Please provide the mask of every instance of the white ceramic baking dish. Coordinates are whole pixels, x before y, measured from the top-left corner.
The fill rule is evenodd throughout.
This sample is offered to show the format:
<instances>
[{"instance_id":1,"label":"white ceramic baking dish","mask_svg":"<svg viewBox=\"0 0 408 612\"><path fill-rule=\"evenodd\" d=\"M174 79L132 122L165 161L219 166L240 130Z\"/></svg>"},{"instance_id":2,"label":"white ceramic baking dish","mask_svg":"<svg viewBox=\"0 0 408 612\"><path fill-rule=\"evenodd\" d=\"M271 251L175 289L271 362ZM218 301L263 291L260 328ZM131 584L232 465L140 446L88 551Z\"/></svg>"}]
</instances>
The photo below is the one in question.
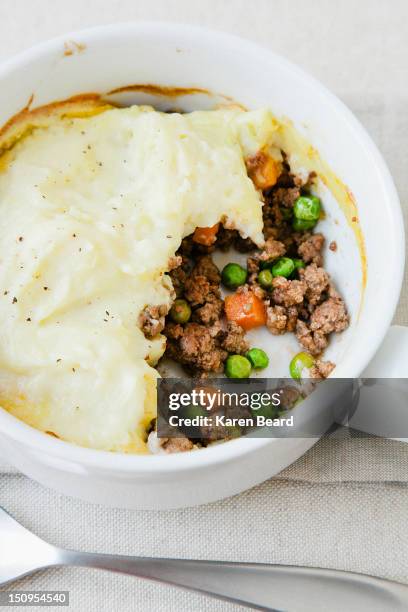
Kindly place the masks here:
<instances>
[{"instance_id":1,"label":"white ceramic baking dish","mask_svg":"<svg viewBox=\"0 0 408 612\"><path fill-rule=\"evenodd\" d=\"M359 226L362 231L364 247L358 241L344 211L329 191L322 193L326 214L324 233L338 242L338 253L327 255L327 266L344 295L351 314L351 328L333 342L328 355L337 362L336 377L358 377L380 347L389 327L400 293L404 263L404 230L399 201L390 175L380 154L364 130L348 109L319 83L284 59L261 47L233 36L188 26L152 23L136 23L94 28L65 36L39 45L0 66L0 125L25 106L33 94L32 107L86 92L106 93L114 89L133 84L205 89L210 92L165 95L153 87L140 87L110 96L119 103L148 102L162 108L177 107L187 110L211 107L229 97L249 108L270 107L278 118L289 117L295 128L314 148L349 189L349 206L355 199ZM164 509L204 503L237 493L267 479L298 458L315 442L315 438L271 439L239 439L194 452L161 456L136 456L110 453L77 447L32 429L0 408L0 451L8 461L29 476L66 494L117 507ZM271 376L287 373L287 363L296 345L290 337L277 338L264 331L258 340L271 354ZM394 332L385 367L389 367L406 335ZM318 414L327 410L327 402L315 399L303 408ZM366 256L366 284L364 278L363 249Z\"/></svg>"}]
</instances>

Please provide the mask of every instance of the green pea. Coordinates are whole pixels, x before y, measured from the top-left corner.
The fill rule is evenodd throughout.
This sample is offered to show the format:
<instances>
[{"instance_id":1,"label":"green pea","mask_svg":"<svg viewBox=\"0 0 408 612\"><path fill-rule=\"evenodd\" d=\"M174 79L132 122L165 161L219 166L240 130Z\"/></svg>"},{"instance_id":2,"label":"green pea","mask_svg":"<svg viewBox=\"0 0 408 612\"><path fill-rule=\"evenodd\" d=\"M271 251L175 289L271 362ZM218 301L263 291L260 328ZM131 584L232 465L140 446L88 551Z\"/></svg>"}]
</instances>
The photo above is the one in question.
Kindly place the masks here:
<instances>
[{"instance_id":1,"label":"green pea","mask_svg":"<svg viewBox=\"0 0 408 612\"><path fill-rule=\"evenodd\" d=\"M258 369L262 369L266 368L269 364L269 358L265 351L261 349L257 348L252 348L244 355L251 363L253 368Z\"/></svg>"},{"instance_id":2,"label":"green pea","mask_svg":"<svg viewBox=\"0 0 408 612\"><path fill-rule=\"evenodd\" d=\"M225 373L227 377L232 378L249 378L251 371L251 364L249 360L245 357L240 355L229 355L225 363Z\"/></svg>"},{"instance_id":3,"label":"green pea","mask_svg":"<svg viewBox=\"0 0 408 612\"><path fill-rule=\"evenodd\" d=\"M278 259L272 267L272 274L274 277L281 276L288 278L292 274L295 269L295 267L292 259L285 257L283 257Z\"/></svg>"},{"instance_id":4,"label":"green pea","mask_svg":"<svg viewBox=\"0 0 408 612\"><path fill-rule=\"evenodd\" d=\"M279 415L279 407L275 406L271 403L264 405L257 409L251 409L251 412L254 417L258 416L257 415L272 419L277 418Z\"/></svg>"},{"instance_id":5,"label":"green pea","mask_svg":"<svg viewBox=\"0 0 408 612\"><path fill-rule=\"evenodd\" d=\"M295 217L293 221L292 226L295 231L306 231L311 229L315 227L317 221L308 221L300 219L299 219Z\"/></svg>"},{"instance_id":6,"label":"green pea","mask_svg":"<svg viewBox=\"0 0 408 612\"><path fill-rule=\"evenodd\" d=\"M298 272L301 269L306 267L305 262L304 264L303 260L296 258L293 259L294 267L294 271L291 275L290 277L291 279L295 279L299 277Z\"/></svg>"},{"instance_id":7,"label":"green pea","mask_svg":"<svg viewBox=\"0 0 408 612\"><path fill-rule=\"evenodd\" d=\"M238 264L234 263L228 263L223 269L221 275L224 286L230 289L235 289L241 285L245 284L247 277L247 270Z\"/></svg>"},{"instance_id":8,"label":"green pea","mask_svg":"<svg viewBox=\"0 0 408 612\"><path fill-rule=\"evenodd\" d=\"M315 361L313 357L309 353L305 352L300 352L293 357L290 363L289 368L290 374L293 379L298 380L302 378L302 373L305 369L308 370L313 367Z\"/></svg>"},{"instance_id":9,"label":"green pea","mask_svg":"<svg viewBox=\"0 0 408 612\"><path fill-rule=\"evenodd\" d=\"M294 264L295 270L296 271L301 268L305 268L306 267L304 261L300 259L295 258L292 260Z\"/></svg>"},{"instance_id":10,"label":"green pea","mask_svg":"<svg viewBox=\"0 0 408 612\"><path fill-rule=\"evenodd\" d=\"M189 304L186 300L182 299L176 299L172 306L170 310L170 316L173 321L177 323L181 323L181 324L185 323L190 319L191 315L191 308Z\"/></svg>"},{"instance_id":11,"label":"green pea","mask_svg":"<svg viewBox=\"0 0 408 612\"><path fill-rule=\"evenodd\" d=\"M206 409L201 406L196 406L191 404L191 405L182 408L182 415L184 418L193 419L193 418L203 416L207 416L207 412Z\"/></svg>"},{"instance_id":12,"label":"green pea","mask_svg":"<svg viewBox=\"0 0 408 612\"><path fill-rule=\"evenodd\" d=\"M266 289L272 287L273 277L272 273L270 269L263 269L258 275L258 281L261 286Z\"/></svg>"},{"instance_id":13,"label":"green pea","mask_svg":"<svg viewBox=\"0 0 408 612\"><path fill-rule=\"evenodd\" d=\"M191 404L182 408L181 414L184 419L193 419L197 417L204 417L208 415L206 409L201 406L195 406ZM190 424L188 425L184 423L182 429L187 436L191 438L200 438L201 434L200 426Z\"/></svg>"},{"instance_id":14,"label":"green pea","mask_svg":"<svg viewBox=\"0 0 408 612\"><path fill-rule=\"evenodd\" d=\"M296 218L301 220L308 221L317 221L320 215L321 209L320 199L318 197L310 195L305 196L301 196L296 199L294 203L293 211Z\"/></svg>"}]
</instances>

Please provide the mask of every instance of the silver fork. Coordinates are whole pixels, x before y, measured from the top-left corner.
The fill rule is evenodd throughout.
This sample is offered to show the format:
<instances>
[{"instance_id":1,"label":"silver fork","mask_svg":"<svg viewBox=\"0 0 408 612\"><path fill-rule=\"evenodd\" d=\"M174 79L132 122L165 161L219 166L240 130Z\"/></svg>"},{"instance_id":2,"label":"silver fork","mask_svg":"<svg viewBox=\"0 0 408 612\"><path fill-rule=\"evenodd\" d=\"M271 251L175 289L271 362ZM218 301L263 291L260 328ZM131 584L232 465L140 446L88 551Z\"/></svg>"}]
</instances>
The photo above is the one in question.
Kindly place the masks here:
<instances>
[{"instance_id":1,"label":"silver fork","mask_svg":"<svg viewBox=\"0 0 408 612\"><path fill-rule=\"evenodd\" d=\"M402 611L408 610L408 587L398 583L353 573L315 568L249 563L238 563L214 561L136 557L80 552L66 550L50 545L24 527L0 507L0 585L4 585L38 570L55 566L76 566L96 568L139 577L177 586L260 610L287 610L299 612L314 611L359 611L381 612L385 610Z\"/></svg>"}]
</instances>

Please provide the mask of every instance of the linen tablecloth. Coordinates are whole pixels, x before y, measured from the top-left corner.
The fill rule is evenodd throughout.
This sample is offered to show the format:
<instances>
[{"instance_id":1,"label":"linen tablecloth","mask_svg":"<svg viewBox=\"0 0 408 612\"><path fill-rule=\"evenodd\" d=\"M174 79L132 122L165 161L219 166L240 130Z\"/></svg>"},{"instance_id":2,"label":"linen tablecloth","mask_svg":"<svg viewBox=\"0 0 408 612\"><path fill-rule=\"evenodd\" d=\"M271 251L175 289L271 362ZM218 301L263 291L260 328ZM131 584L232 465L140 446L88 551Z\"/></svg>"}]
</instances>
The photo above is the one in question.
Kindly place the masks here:
<instances>
[{"instance_id":1,"label":"linen tablecloth","mask_svg":"<svg viewBox=\"0 0 408 612\"><path fill-rule=\"evenodd\" d=\"M163 512L112 510L66 498L34 483L0 463L0 503L39 535L60 546L116 553L315 565L370 573L408 583L408 536L407 521L408 495L408 446L400 442L346 436L340 439L320 441L308 454L275 478L234 498L197 508ZM328 0L224 0L138 0L72 0L68 3L45 0L3 0L0 6L0 61L39 41L67 31L96 24L139 19L158 19L200 24L237 33L257 41L288 57L314 74L348 104L370 132L386 158L399 191L406 218L408 210L408 174L406 170L408 131L408 92L406 86L408 70L408 4L403 0L345 0L335 3ZM89 612L233 610L239 607L130 578L74 569L54 570L21 581L13 588L70 590L71 610ZM397 323L408 325L408 294L406 282L396 316Z\"/></svg>"},{"instance_id":2,"label":"linen tablecloth","mask_svg":"<svg viewBox=\"0 0 408 612\"><path fill-rule=\"evenodd\" d=\"M60 546L111 553L210 559L237 560L319 566L368 573L408 583L407 477L408 471L408 445L398 442L346 436L335 440L323 439L306 455L275 478L242 494L223 501L195 508L156 512L108 509L67 498L42 487L2 465L0 479L0 503L37 534ZM144 611L240 610L238 606L139 580L90 570L70 569L55 569L19 581L11 588L26 590L69 590L71 609L82 612L119 611Z\"/></svg>"}]
</instances>

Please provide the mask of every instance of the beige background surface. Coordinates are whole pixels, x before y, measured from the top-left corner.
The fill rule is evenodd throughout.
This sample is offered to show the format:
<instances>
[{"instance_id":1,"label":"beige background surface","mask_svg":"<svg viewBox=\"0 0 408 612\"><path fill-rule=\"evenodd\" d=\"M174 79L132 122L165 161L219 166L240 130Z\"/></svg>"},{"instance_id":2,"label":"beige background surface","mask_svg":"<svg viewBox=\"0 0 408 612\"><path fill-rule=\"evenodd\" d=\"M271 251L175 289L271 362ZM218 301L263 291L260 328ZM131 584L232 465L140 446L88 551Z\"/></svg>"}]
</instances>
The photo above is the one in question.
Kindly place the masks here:
<instances>
[{"instance_id":1,"label":"beige background surface","mask_svg":"<svg viewBox=\"0 0 408 612\"><path fill-rule=\"evenodd\" d=\"M408 582L408 538L407 519L408 493L408 447L397 443L347 440L334 444L322 443L278 478L230 500L196 509L159 513L112 510L91 506L54 494L20 476L3 464L0 468L0 502L39 534L59 545L119 553L231 559L315 565L366 572ZM168 20L205 25L251 38L294 61L321 80L355 112L379 146L393 174L407 221L408 215L408 183L407 160L408 120L408 2L402 0L169 0L1 0L0 5L0 61L44 39L72 30L97 24L144 19ZM57 570L21 582L20 588L70 589L73 610L99 612L105 611L232 610L235 606L130 579L76 570ZM396 317L398 323L408 324L408 286L406 282Z\"/></svg>"}]
</instances>

